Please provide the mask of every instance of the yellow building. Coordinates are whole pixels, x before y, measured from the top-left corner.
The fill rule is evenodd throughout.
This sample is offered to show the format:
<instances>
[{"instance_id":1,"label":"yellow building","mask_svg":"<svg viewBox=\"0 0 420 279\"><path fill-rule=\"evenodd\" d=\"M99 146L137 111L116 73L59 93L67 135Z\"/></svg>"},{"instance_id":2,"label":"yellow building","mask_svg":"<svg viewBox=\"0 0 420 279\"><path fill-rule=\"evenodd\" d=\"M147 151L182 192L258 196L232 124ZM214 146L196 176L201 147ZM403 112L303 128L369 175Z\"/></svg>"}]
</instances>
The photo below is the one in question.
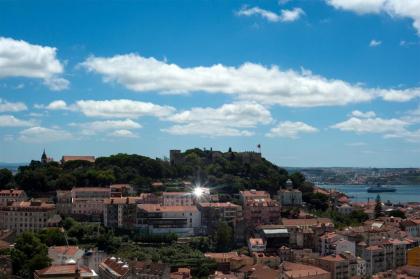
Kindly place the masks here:
<instances>
[{"instance_id":1,"label":"yellow building","mask_svg":"<svg viewBox=\"0 0 420 279\"><path fill-rule=\"evenodd\" d=\"M416 247L407 251L407 264L411 266L415 266L420 267L420 247Z\"/></svg>"}]
</instances>

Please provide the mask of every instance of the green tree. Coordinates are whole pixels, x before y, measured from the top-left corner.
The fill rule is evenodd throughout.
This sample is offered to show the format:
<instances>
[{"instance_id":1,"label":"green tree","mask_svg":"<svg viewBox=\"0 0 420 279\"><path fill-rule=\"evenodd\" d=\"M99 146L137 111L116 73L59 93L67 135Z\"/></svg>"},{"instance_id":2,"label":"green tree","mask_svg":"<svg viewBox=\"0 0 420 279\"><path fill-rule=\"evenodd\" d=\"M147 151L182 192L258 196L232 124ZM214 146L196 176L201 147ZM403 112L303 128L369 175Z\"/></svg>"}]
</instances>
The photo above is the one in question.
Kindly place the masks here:
<instances>
[{"instance_id":1,"label":"green tree","mask_svg":"<svg viewBox=\"0 0 420 279\"><path fill-rule=\"evenodd\" d=\"M383 212L381 199L379 193L376 198L376 202L374 210L375 215L375 219L376 218L383 216Z\"/></svg>"},{"instance_id":2,"label":"green tree","mask_svg":"<svg viewBox=\"0 0 420 279\"><path fill-rule=\"evenodd\" d=\"M406 218L406 216L404 212L400 210L393 210L389 212L388 211L388 216L397 217L404 219Z\"/></svg>"},{"instance_id":3,"label":"green tree","mask_svg":"<svg viewBox=\"0 0 420 279\"><path fill-rule=\"evenodd\" d=\"M44 244L41 241L34 233L30 232L24 232L16 238L16 243L13 250L12 249L11 254L13 269L16 274L25 278L32 278L34 270L45 268L51 264L51 260L48 256L48 247Z\"/></svg>"},{"instance_id":4,"label":"green tree","mask_svg":"<svg viewBox=\"0 0 420 279\"><path fill-rule=\"evenodd\" d=\"M297 188L302 186L305 181L305 177L302 173L298 172L296 172L290 175L290 179L292 180L294 188Z\"/></svg>"},{"instance_id":5,"label":"green tree","mask_svg":"<svg viewBox=\"0 0 420 279\"><path fill-rule=\"evenodd\" d=\"M13 181L13 175L11 171L7 169L3 168L4 169L0 169L0 189L4 189L5 188Z\"/></svg>"},{"instance_id":6,"label":"green tree","mask_svg":"<svg viewBox=\"0 0 420 279\"><path fill-rule=\"evenodd\" d=\"M223 252L230 251L231 247L232 247L233 237L233 231L231 227L226 223L221 221L218 225L213 238L214 238L215 246L217 251L219 252Z\"/></svg>"}]
</instances>

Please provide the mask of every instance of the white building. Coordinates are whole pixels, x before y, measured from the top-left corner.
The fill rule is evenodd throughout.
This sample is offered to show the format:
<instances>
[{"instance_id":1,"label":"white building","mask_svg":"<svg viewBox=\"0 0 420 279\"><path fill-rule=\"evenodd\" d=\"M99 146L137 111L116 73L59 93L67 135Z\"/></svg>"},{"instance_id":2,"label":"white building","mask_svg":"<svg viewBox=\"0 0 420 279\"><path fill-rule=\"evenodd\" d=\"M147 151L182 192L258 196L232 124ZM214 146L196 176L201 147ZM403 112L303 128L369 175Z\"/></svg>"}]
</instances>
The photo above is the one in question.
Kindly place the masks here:
<instances>
[{"instance_id":1,"label":"white building","mask_svg":"<svg viewBox=\"0 0 420 279\"><path fill-rule=\"evenodd\" d=\"M302 204L302 193L300 190L296 189L281 189L277 192L277 196L279 203L280 201L281 206L301 206Z\"/></svg>"},{"instance_id":2,"label":"white building","mask_svg":"<svg viewBox=\"0 0 420 279\"><path fill-rule=\"evenodd\" d=\"M194 235L200 231L201 223L201 214L196 206L164 206L157 204L137 204L137 226L140 228L146 228L153 233L175 233L179 235L188 236Z\"/></svg>"}]
</instances>

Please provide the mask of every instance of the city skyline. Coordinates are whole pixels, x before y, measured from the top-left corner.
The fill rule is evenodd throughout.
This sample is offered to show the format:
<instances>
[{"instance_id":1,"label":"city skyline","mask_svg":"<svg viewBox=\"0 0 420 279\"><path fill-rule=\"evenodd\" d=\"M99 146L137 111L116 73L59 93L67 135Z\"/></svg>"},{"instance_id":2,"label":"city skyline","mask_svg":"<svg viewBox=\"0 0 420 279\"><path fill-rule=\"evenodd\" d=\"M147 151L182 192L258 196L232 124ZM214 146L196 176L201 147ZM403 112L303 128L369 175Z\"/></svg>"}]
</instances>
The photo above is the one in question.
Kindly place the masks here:
<instances>
[{"instance_id":1,"label":"city skyline","mask_svg":"<svg viewBox=\"0 0 420 279\"><path fill-rule=\"evenodd\" d=\"M130 1L105 3L77 1L71 4L48 1L38 3L0 2L0 162L20 163L39 158L44 148L50 156L58 159L63 155L84 155L105 156L117 153L135 153L152 157L167 157L170 149L210 148L225 151L230 147L235 151L256 150L261 143L263 157L281 166L312 167L419 167L420 140L418 99L420 88L417 78L420 72L420 4L413 3L400 6L396 0L359 2L347 0L297 1L224 1L202 2Z\"/></svg>"}]
</instances>

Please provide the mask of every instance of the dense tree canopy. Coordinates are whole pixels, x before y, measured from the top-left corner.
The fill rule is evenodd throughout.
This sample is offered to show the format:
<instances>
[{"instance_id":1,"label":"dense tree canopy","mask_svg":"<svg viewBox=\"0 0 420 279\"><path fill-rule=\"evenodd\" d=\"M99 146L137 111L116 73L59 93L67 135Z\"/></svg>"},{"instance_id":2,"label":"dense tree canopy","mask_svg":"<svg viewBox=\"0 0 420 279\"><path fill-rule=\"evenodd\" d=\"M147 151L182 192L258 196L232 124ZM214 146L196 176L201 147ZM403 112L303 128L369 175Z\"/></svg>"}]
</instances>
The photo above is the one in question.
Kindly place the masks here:
<instances>
[{"instance_id":1,"label":"dense tree canopy","mask_svg":"<svg viewBox=\"0 0 420 279\"><path fill-rule=\"evenodd\" d=\"M105 186L115 183L131 183L140 191L155 191L150 186L152 181L166 179L189 179L201 182L206 182L211 186L217 186L220 192L233 194L243 189L252 189L266 190L274 195L278 189L283 186L289 177L286 170L277 166L262 158L249 158L242 153L230 152L224 153L198 149L190 149L181 154L183 163L177 164L171 164L167 160L153 159L139 155L118 154L107 157L98 157L94 163L83 161L72 161L61 164L54 162L44 164L38 161L33 161L27 166L19 167L18 171L14 178L15 184L30 193L53 191L59 189L70 189L75 186ZM7 171L0 171L0 187L10 183L14 180ZM296 188L302 187L305 182L303 175L295 172L291 177Z\"/></svg>"}]
</instances>

